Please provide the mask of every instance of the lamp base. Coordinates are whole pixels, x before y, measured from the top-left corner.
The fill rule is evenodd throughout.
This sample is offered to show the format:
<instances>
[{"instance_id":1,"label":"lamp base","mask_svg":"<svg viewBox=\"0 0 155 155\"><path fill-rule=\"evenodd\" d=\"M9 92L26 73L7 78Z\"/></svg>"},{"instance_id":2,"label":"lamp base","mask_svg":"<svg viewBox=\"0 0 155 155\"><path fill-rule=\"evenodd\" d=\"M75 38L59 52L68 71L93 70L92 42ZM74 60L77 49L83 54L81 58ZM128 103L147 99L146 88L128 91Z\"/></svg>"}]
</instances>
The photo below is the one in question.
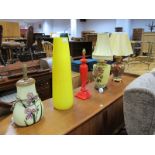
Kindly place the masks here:
<instances>
[{"instance_id":1,"label":"lamp base","mask_svg":"<svg viewBox=\"0 0 155 155\"><path fill-rule=\"evenodd\" d=\"M113 81L118 82L122 82L122 78L120 77L113 77Z\"/></svg>"},{"instance_id":2,"label":"lamp base","mask_svg":"<svg viewBox=\"0 0 155 155\"><path fill-rule=\"evenodd\" d=\"M93 66L93 75L95 83L95 89L99 90L99 88L103 88L104 89L107 85L109 79L111 67L110 65L105 63L106 62L99 62Z\"/></svg>"},{"instance_id":3,"label":"lamp base","mask_svg":"<svg viewBox=\"0 0 155 155\"><path fill-rule=\"evenodd\" d=\"M121 57L116 57L116 62L113 64L112 65L113 81L117 82L121 82L122 80L121 76L123 75L125 67L121 60Z\"/></svg>"},{"instance_id":4,"label":"lamp base","mask_svg":"<svg viewBox=\"0 0 155 155\"><path fill-rule=\"evenodd\" d=\"M74 96L76 97L84 100L90 98L91 96L90 92L88 90L82 91L81 90Z\"/></svg>"}]
</instances>

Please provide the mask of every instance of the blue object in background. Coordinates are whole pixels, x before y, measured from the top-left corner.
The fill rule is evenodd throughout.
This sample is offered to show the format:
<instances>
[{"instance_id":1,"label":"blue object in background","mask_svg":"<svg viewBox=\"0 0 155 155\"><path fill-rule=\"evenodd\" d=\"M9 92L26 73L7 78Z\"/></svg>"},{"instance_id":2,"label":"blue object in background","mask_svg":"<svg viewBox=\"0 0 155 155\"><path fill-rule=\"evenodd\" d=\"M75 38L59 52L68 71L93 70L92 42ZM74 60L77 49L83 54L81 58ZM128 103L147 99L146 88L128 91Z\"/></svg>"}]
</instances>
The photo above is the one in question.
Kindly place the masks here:
<instances>
[{"instance_id":1,"label":"blue object in background","mask_svg":"<svg viewBox=\"0 0 155 155\"><path fill-rule=\"evenodd\" d=\"M72 63L72 71L77 72L79 72L79 70L81 62L80 60L73 60ZM97 63L97 60L95 59L87 59L88 71L92 71L93 69L93 65Z\"/></svg>"}]
</instances>

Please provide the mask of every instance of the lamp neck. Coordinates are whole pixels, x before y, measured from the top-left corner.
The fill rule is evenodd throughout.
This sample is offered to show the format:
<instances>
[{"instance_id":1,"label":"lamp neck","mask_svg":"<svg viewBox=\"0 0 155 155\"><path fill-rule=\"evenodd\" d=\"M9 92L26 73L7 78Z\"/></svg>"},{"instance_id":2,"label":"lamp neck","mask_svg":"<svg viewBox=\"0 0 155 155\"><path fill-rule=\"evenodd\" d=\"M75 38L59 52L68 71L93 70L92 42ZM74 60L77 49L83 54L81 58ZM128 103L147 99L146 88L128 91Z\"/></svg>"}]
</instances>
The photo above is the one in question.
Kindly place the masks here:
<instances>
[{"instance_id":1,"label":"lamp neck","mask_svg":"<svg viewBox=\"0 0 155 155\"><path fill-rule=\"evenodd\" d=\"M122 63L122 56L117 56L115 57L116 63Z\"/></svg>"},{"instance_id":2,"label":"lamp neck","mask_svg":"<svg viewBox=\"0 0 155 155\"><path fill-rule=\"evenodd\" d=\"M98 63L103 64L107 63L106 62L103 58L102 60L98 60Z\"/></svg>"}]
</instances>

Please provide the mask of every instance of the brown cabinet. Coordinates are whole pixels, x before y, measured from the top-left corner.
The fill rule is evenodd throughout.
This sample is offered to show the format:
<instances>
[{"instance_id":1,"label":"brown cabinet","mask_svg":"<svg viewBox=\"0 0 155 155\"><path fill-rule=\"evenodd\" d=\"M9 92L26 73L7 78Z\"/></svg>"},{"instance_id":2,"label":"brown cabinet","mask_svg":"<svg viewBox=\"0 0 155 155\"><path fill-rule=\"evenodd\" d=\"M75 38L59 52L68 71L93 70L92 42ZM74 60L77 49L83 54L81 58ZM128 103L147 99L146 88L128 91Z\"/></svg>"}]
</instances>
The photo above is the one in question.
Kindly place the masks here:
<instances>
[{"instance_id":1,"label":"brown cabinet","mask_svg":"<svg viewBox=\"0 0 155 155\"><path fill-rule=\"evenodd\" d=\"M70 49L70 53L73 58L81 58L82 56L82 49L85 48L86 50L86 57L91 57L92 53L92 42L82 41L70 41L69 43Z\"/></svg>"},{"instance_id":2,"label":"brown cabinet","mask_svg":"<svg viewBox=\"0 0 155 155\"><path fill-rule=\"evenodd\" d=\"M139 41L143 40L142 39L142 35L144 31L144 29L140 28L134 28L133 31L133 35L132 40Z\"/></svg>"}]
</instances>

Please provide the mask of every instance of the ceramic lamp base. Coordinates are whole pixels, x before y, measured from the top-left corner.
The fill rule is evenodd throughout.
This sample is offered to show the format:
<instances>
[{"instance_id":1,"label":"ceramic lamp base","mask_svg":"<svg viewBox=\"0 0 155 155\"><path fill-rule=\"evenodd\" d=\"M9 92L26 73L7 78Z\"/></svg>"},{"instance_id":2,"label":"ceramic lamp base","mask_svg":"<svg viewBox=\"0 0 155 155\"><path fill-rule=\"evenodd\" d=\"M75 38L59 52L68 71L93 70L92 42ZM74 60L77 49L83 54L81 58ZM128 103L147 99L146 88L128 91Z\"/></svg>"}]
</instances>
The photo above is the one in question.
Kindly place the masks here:
<instances>
[{"instance_id":1,"label":"ceramic lamp base","mask_svg":"<svg viewBox=\"0 0 155 155\"><path fill-rule=\"evenodd\" d=\"M107 82L108 84L110 74L111 66L107 64L104 62L99 62L93 66L93 75L95 83L95 89L97 89L97 90L101 88L105 89L106 86L107 88Z\"/></svg>"},{"instance_id":2,"label":"ceramic lamp base","mask_svg":"<svg viewBox=\"0 0 155 155\"><path fill-rule=\"evenodd\" d=\"M117 57L116 60L117 61L113 64L112 65L113 80L113 81L117 82L121 82L122 80L122 78L121 78L124 72L125 67L121 60L121 57Z\"/></svg>"},{"instance_id":3,"label":"ceramic lamp base","mask_svg":"<svg viewBox=\"0 0 155 155\"><path fill-rule=\"evenodd\" d=\"M76 97L84 100L90 98L91 96L90 92L88 90L84 91L81 91L81 90L74 96Z\"/></svg>"}]
</instances>

